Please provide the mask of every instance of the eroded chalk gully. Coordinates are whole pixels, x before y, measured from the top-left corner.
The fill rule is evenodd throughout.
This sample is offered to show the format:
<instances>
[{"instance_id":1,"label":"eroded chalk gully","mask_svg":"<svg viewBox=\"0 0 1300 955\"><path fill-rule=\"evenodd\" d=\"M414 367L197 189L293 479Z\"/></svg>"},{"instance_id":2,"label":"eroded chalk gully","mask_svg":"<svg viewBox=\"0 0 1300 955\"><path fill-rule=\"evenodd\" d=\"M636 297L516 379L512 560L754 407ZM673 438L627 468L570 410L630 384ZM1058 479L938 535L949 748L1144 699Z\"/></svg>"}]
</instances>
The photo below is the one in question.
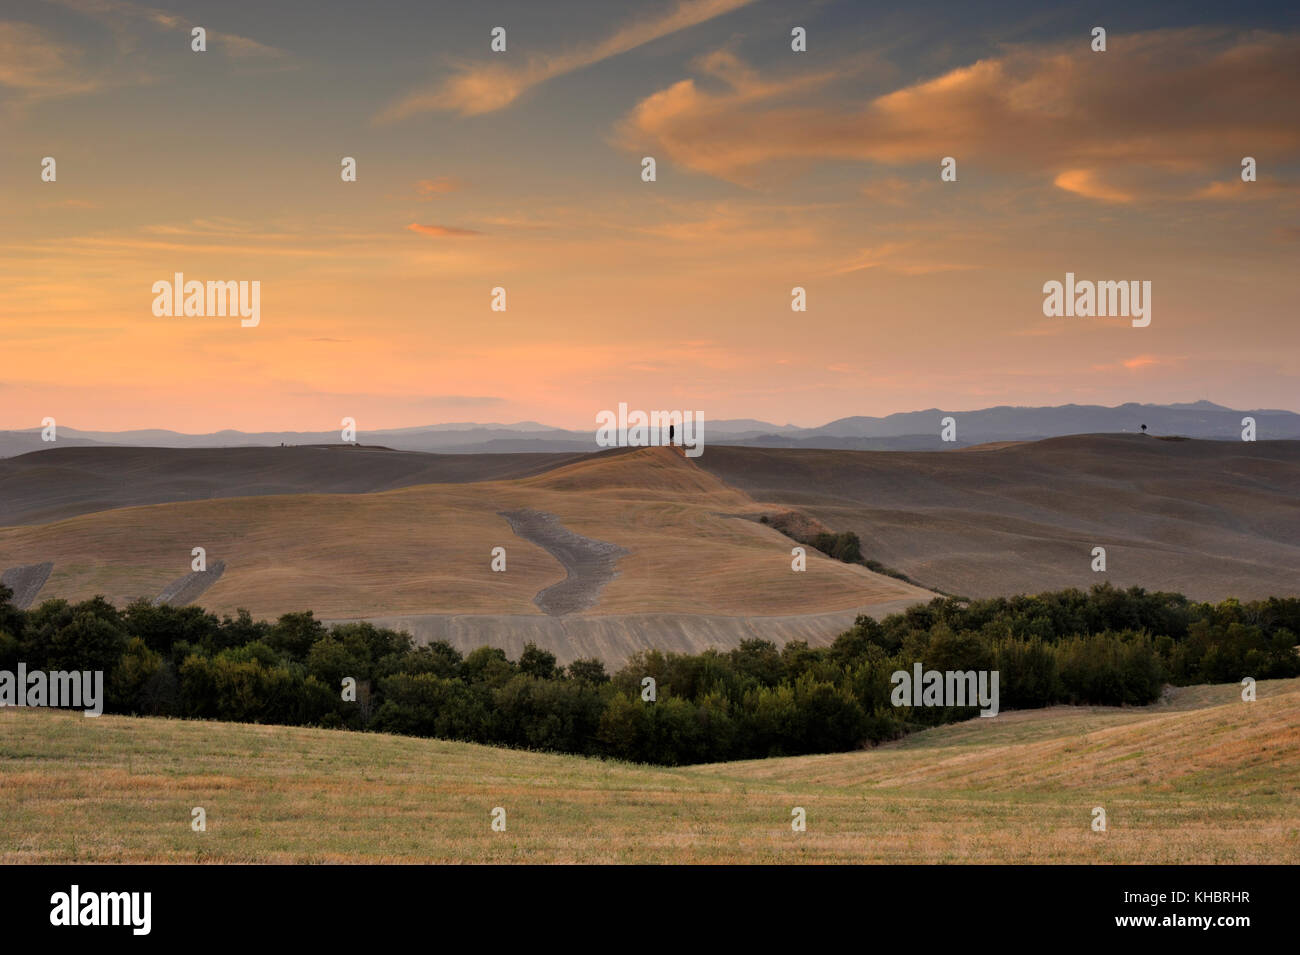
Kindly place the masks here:
<instances>
[{"instance_id":1,"label":"eroded chalk gully","mask_svg":"<svg viewBox=\"0 0 1300 955\"><path fill-rule=\"evenodd\" d=\"M585 537L564 527L554 514L528 509L499 512L509 523L515 535L543 548L560 562L567 572L567 579L539 591L532 600L546 614L558 616L576 612L595 605L604 586L617 576L616 565L619 558L630 552L615 544Z\"/></svg>"}]
</instances>

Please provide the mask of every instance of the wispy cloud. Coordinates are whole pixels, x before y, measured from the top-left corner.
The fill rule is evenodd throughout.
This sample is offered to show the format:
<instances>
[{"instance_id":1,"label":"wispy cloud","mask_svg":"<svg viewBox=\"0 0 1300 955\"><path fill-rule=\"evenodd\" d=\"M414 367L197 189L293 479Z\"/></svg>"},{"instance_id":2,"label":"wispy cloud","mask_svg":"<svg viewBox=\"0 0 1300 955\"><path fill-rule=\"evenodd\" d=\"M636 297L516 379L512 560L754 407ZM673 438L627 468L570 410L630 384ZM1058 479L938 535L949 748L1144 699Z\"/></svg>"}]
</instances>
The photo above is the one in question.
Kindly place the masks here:
<instances>
[{"instance_id":1,"label":"wispy cloud","mask_svg":"<svg viewBox=\"0 0 1300 955\"><path fill-rule=\"evenodd\" d=\"M1262 178L1256 182L1247 183L1239 178L1213 182L1195 192L1192 197L1197 199L1242 201L1255 200L1277 200L1280 196L1293 195L1300 191L1300 185L1271 178Z\"/></svg>"},{"instance_id":2,"label":"wispy cloud","mask_svg":"<svg viewBox=\"0 0 1300 955\"><path fill-rule=\"evenodd\" d=\"M944 272L963 271L975 268L975 266L963 263L943 261L936 257L933 251L928 253L916 242L893 242L870 248L861 249L850 261L832 266L831 274L844 274L873 269L914 276Z\"/></svg>"},{"instance_id":3,"label":"wispy cloud","mask_svg":"<svg viewBox=\"0 0 1300 955\"><path fill-rule=\"evenodd\" d=\"M6 88L6 102L23 104L45 98L87 93L100 87L99 81L85 73L81 66L82 54L80 50L59 42L34 25L17 22L0 22L0 87Z\"/></svg>"},{"instance_id":4,"label":"wispy cloud","mask_svg":"<svg viewBox=\"0 0 1300 955\"><path fill-rule=\"evenodd\" d=\"M849 160L891 165L938 161L943 155L1001 170L1038 176L1073 194L1116 203L1148 198L1186 198L1235 165L1241 155L1269 154L1277 161L1300 158L1300 35L1193 28L1111 36L1109 53L1095 54L1079 43L1008 47L1003 53L857 104L829 95L805 96L810 78L803 74L764 80L726 54L699 62L700 71L725 82L722 89L708 89L686 78L640 101L618 127L618 142L629 150L652 152L692 169L734 182L752 182L777 162Z\"/></svg>"},{"instance_id":5,"label":"wispy cloud","mask_svg":"<svg viewBox=\"0 0 1300 955\"><path fill-rule=\"evenodd\" d=\"M483 235L475 230L441 225L411 223L405 228L418 234L433 237L467 237Z\"/></svg>"},{"instance_id":6,"label":"wispy cloud","mask_svg":"<svg viewBox=\"0 0 1300 955\"><path fill-rule=\"evenodd\" d=\"M84 209L96 209L101 207L100 203L90 200L71 198L53 202L44 203L41 205L45 208Z\"/></svg>"},{"instance_id":7,"label":"wispy cloud","mask_svg":"<svg viewBox=\"0 0 1300 955\"><path fill-rule=\"evenodd\" d=\"M904 179L896 176L889 176L876 179L864 185L860 190L861 194L874 202L889 206L903 206L919 193L933 189L936 183L932 180L921 181Z\"/></svg>"},{"instance_id":8,"label":"wispy cloud","mask_svg":"<svg viewBox=\"0 0 1300 955\"><path fill-rule=\"evenodd\" d=\"M450 177L440 177L436 179L424 179L416 182L416 193L421 201L429 201L439 196L458 191L464 186L460 181Z\"/></svg>"},{"instance_id":9,"label":"wispy cloud","mask_svg":"<svg viewBox=\"0 0 1300 955\"><path fill-rule=\"evenodd\" d=\"M125 0L46 0L46 2L65 7L99 20L119 33L125 22L143 22L162 30L188 30L201 25L207 32L208 40L228 56L239 59L284 60L290 55L285 51L250 38L211 28L209 23L195 22L177 14Z\"/></svg>"},{"instance_id":10,"label":"wispy cloud","mask_svg":"<svg viewBox=\"0 0 1300 955\"><path fill-rule=\"evenodd\" d=\"M382 401L391 405L396 399L402 406L415 408L443 406L452 407L478 407L502 404L507 400L500 396L460 394L398 394L382 391L333 391L318 389L301 389L290 392L297 397L325 398L334 401L346 401L359 402Z\"/></svg>"},{"instance_id":11,"label":"wispy cloud","mask_svg":"<svg viewBox=\"0 0 1300 955\"><path fill-rule=\"evenodd\" d=\"M1092 371L1113 371L1121 368L1133 372L1154 367L1176 365L1186 360L1186 356L1159 356L1148 354L1143 354L1111 363L1093 364Z\"/></svg>"},{"instance_id":12,"label":"wispy cloud","mask_svg":"<svg viewBox=\"0 0 1300 955\"><path fill-rule=\"evenodd\" d=\"M632 23L620 28L600 42L570 52L531 54L520 67L496 61L459 66L453 75L434 88L409 93L386 107L376 118L377 122L390 122L431 111L451 111L466 115L476 115L506 108L529 90L556 77L582 69L664 37L707 21L749 4L754 0L679 0L676 6L666 14Z\"/></svg>"}]
</instances>

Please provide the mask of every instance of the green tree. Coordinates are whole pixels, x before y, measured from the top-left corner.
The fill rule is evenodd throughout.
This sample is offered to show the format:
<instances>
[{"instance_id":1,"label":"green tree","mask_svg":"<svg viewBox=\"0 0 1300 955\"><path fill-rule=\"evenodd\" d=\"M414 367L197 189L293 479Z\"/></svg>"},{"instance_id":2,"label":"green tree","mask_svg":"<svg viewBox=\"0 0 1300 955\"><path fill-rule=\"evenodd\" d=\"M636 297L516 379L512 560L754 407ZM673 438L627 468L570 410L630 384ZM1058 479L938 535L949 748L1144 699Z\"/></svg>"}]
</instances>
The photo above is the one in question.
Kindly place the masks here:
<instances>
[{"instance_id":1,"label":"green tree","mask_svg":"<svg viewBox=\"0 0 1300 955\"><path fill-rule=\"evenodd\" d=\"M314 643L325 636L325 626L315 619L312 610L298 613L290 613L282 615L271 629L266 639L267 643L293 660L304 661Z\"/></svg>"},{"instance_id":2,"label":"green tree","mask_svg":"<svg viewBox=\"0 0 1300 955\"><path fill-rule=\"evenodd\" d=\"M551 652L538 648L531 640L526 645L518 661L517 666L519 672L536 678L540 680L548 680L555 679L559 674L556 664L556 656Z\"/></svg>"},{"instance_id":3,"label":"green tree","mask_svg":"<svg viewBox=\"0 0 1300 955\"><path fill-rule=\"evenodd\" d=\"M610 682L610 678L606 671L604 663L596 658L576 659L566 667L569 679L591 686L599 686Z\"/></svg>"}]
</instances>

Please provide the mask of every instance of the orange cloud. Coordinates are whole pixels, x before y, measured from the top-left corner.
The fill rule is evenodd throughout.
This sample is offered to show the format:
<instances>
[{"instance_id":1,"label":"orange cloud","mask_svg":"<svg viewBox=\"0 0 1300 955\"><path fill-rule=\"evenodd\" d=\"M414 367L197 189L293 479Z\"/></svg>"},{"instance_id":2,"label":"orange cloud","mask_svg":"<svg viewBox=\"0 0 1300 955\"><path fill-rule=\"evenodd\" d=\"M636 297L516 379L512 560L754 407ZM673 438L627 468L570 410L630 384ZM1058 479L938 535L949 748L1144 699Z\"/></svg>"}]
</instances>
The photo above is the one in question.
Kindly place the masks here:
<instances>
[{"instance_id":1,"label":"orange cloud","mask_svg":"<svg viewBox=\"0 0 1300 955\"><path fill-rule=\"evenodd\" d=\"M896 207L906 205L908 199L919 192L928 190L934 186L934 182L930 181L919 182L915 180L908 180L895 176L889 176L869 182L860 189L861 194L865 197L881 204Z\"/></svg>"},{"instance_id":2,"label":"orange cloud","mask_svg":"<svg viewBox=\"0 0 1300 955\"><path fill-rule=\"evenodd\" d=\"M1131 202L1134 198L1133 194L1111 186L1099 180L1097 171L1089 169L1076 169L1063 172L1055 177L1054 184L1059 188L1089 198L1122 203Z\"/></svg>"},{"instance_id":3,"label":"orange cloud","mask_svg":"<svg viewBox=\"0 0 1300 955\"><path fill-rule=\"evenodd\" d=\"M440 177L436 179L417 180L416 185L416 192L422 201L428 201L440 195L457 191L463 186L459 181L449 177Z\"/></svg>"},{"instance_id":4,"label":"orange cloud","mask_svg":"<svg viewBox=\"0 0 1300 955\"><path fill-rule=\"evenodd\" d=\"M465 66L435 89L410 93L385 108L375 119L380 123L400 120L423 112L450 111L469 116L500 110L510 105L529 89L556 77L579 70L684 29L697 25L749 4L754 0L679 0L677 6L665 15L624 26L596 44L563 54L534 54L520 67L501 62Z\"/></svg>"},{"instance_id":5,"label":"orange cloud","mask_svg":"<svg viewBox=\"0 0 1300 955\"><path fill-rule=\"evenodd\" d=\"M99 82L84 74L80 65L85 56L77 49L58 42L36 27L24 23L0 22L0 86L17 91L25 98L32 99L89 92L99 87Z\"/></svg>"},{"instance_id":6,"label":"orange cloud","mask_svg":"<svg viewBox=\"0 0 1300 955\"><path fill-rule=\"evenodd\" d=\"M161 30L189 29L193 26L205 26L169 12L126 0L48 0L54 3L98 19L116 29L125 21L137 20L145 22ZM218 43L228 56L235 58L280 58L289 56L284 51L244 36L209 29L205 27L209 41Z\"/></svg>"},{"instance_id":7,"label":"orange cloud","mask_svg":"<svg viewBox=\"0 0 1300 955\"><path fill-rule=\"evenodd\" d=\"M1294 194L1297 190L1296 184L1271 179L1248 183L1238 178L1225 181L1216 181L1196 191L1192 198L1213 200L1228 199L1236 201L1250 200L1276 199L1281 195Z\"/></svg>"},{"instance_id":8,"label":"orange cloud","mask_svg":"<svg viewBox=\"0 0 1300 955\"><path fill-rule=\"evenodd\" d=\"M917 250L917 244L913 242L891 242L872 248L861 249L853 259L847 263L832 268L832 274L843 274L873 269L880 269L898 274L915 276L943 272L962 271L972 269L972 265L940 261Z\"/></svg>"},{"instance_id":9,"label":"orange cloud","mask_svg":"<svg viewBox=\"0 0 1300 955\"><path fill-rule=\"evenodd\" d=\"M1124 202L1150 195L1185 197L1204 181L1205 172L1235 162L1238 154L1268 151L1279 159L1300 157L1300 70L1300 34L1246 33L1198 28L1111 36L1109 53L1093 54L1085 43L1022 46L857 105L806 101L807 76L768 82L726 58L700 62L699 69L725 82L727 89L710 91L684 78L638 103L617 129L618 143L631 151L648 151L695 170L739 183L756 178L767 165L784 161L853 160L886 164L935 163L946 155L1013 172L1045 175L1062 188L1090 198ZM1235 145L1225 160L1225 142Z\"/></svg>"},{"instance_id":10,"label":"orange cloud","mask_svg":"<svg viewBox=\"0 0 1300 955\"><path fill-rule=\"evenodd\" d=\"M434 237L465 237L482 235L482 233L474 230L440 225L427 225L412 223L405 228L419 234Z\"/></svg>"},{"instance_id":11,"label":"orange cloud","mask_svg":"<svg viewBox=\"0 0 1300 955\"><path fill-rule=\"evenodd\" d=\"M1122 368L1132 371L1136 371L1146 368L1157 366L1175 365L1185 360L1185 357L1165 357L1143 354L1114 363L1095 364L1091 367L1095 371L1111 371Z\"/></svg>"}]
</instances>

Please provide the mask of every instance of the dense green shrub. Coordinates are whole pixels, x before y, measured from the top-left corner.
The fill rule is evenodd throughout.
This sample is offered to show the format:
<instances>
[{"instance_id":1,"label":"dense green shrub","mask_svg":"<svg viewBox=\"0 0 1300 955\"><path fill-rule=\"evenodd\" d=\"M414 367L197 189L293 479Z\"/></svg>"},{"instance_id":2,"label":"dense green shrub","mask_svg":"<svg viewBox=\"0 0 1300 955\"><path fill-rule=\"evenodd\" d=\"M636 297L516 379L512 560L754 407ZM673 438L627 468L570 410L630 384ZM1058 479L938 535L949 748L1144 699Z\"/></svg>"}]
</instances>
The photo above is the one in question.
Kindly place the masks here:
<instances>
[{"instance_id":1,"label":"dense green shrub","mask_svg":"<svg viewBox=\"0 0 1300 955\"><path fill-rule=\"evenodd\" d=\"M0 586L0 669L104 670L110 712L377 730L664 764L680 764L845 750L899 737L910 730L972 717L977 707L892 705L893 676L898 670L997 671L1001 710L1058 704L1141 705L1157 699L1164 685L1300 676L1295 634L1300 630L1300 599L1198 604L1174 594L1102 587L975 601L942 597L879 621L863 616L826 648L748 639L730 651L681 654L644 650L611 675L597 659L560 665L553 653L529 644L514 662L500 648L482 647L463 655L444 641L414 648L409 635L361 621L326 627L309 612L287 614L275 622L255 621L244 611L220 619L195 607L173 608L138 600L120 612L100 596L77 604L53 599L28 612L15 609ZM839 534L827 546L849 554L857 542ZM343 687L355 681L355 698L344 698Z\"/></svg>"}]
</instances>

